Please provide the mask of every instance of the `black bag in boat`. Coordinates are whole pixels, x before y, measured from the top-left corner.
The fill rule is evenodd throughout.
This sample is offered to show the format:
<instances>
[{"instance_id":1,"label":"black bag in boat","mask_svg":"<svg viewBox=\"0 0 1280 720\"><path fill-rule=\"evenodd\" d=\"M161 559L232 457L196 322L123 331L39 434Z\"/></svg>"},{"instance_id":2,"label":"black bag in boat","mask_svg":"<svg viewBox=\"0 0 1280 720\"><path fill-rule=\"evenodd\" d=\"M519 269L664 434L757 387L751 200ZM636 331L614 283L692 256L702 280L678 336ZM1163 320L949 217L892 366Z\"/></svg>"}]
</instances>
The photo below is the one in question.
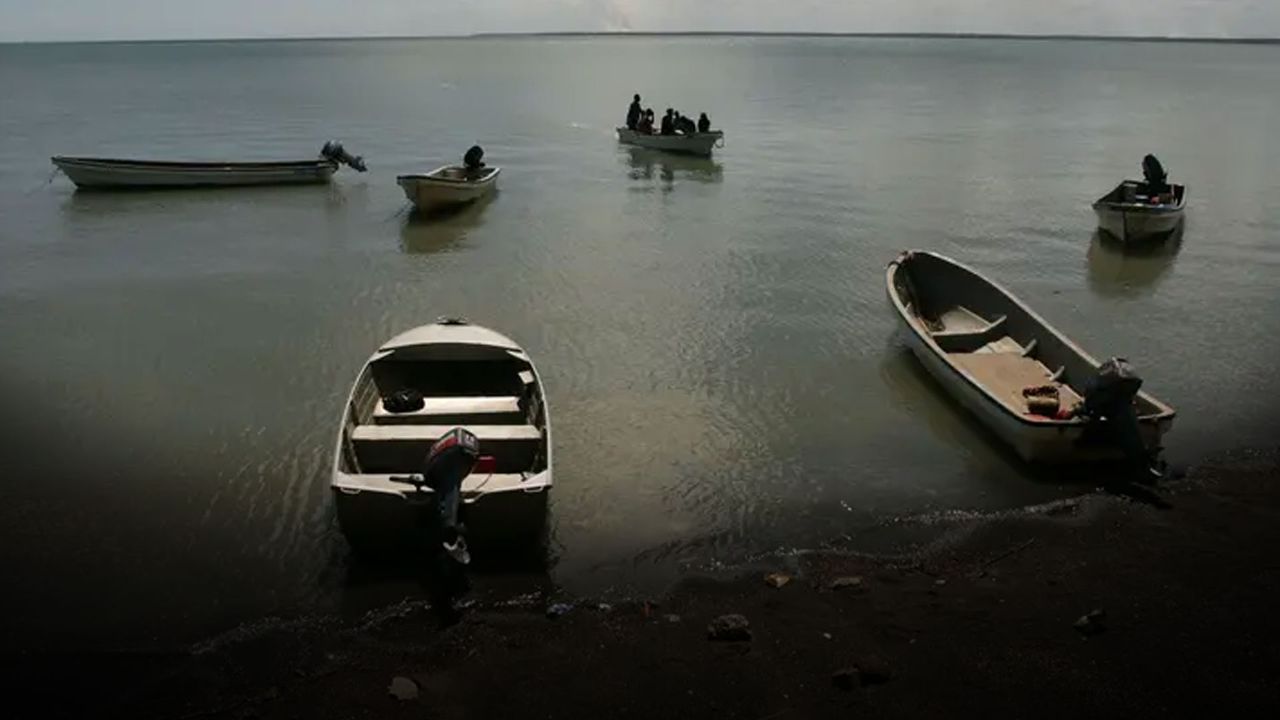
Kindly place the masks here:
<instances>
[{"instance_id":1,"label":"black bag in boat","mask_svg":"<svg viewBox=\"0 0 1280 720\"><path fill-rule=\"evenodd\" d=\"M393 392L383 400L384 408L391 413L398 414L415 412L420 410L426 405L423 395L415 389L407 388Z\"/></svg>"}]
</instances>

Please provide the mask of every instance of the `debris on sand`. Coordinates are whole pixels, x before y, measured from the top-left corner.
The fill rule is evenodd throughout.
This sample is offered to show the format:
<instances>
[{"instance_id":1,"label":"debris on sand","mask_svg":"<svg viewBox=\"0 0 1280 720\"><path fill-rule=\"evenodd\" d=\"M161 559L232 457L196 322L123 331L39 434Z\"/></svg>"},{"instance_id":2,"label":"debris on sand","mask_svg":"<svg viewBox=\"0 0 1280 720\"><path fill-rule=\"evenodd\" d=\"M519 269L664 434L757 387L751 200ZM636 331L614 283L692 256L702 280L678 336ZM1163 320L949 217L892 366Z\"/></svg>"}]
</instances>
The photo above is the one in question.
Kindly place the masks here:
<instances>
[{"instance_id":1,"label":"debris on sand","mask_svg":"<svg viewBox=\"0 0 1280 720\"><path fill-rule=\"evenodd\" d=\"M742 614L727 614L715 618L708 626L708 639L715 641L749 641L752 637L749 622Z\"/></svg>"},{"instance_id":2,"label":"debris on sand","mask_svg":"<svg viewBox=\"0 0 1280 720\"><path fill-rule=\"evenodd\" d=\"M1093 636L1104 632L1106 628L1104 623L1106 615L1102 609L1095 609L1090 612L1080 617L1074 624L1076 630L1085 636Z\"/></svg>"},{"instance_id":3,"label":"debris on sand","mask_svg":"<svg viewBox=\"0 0 1280 720\"><path fill-rule=\"evenodd\" d=\"M766 584L774 588L780 588L789 583L792 578L788 574L774 572L766 575L764 578Z\"/></svg>"},{"instance_id":4,"label":"debris on sand","mask_svg":"<svg viewBox=\"0 0 1280 720\"><path fill-rule=\"evenodd\" d=\"M845 576L833 579L828 585L829 589L833 590L854 589L859 589L863 588L863 578L860 576Z\"/></svg>"},{"instance_id":5,"label":"debris on sand","mask_svg":"<svg viewBox=\"0 0 1280 720\"><path fill-rule=\"evenodd\" d=\"M556 619L566 614L572 610L574 606L568 603L557 603L549 606L546 611L546 616L550 619Z\"/></svg>"}]
</instances>

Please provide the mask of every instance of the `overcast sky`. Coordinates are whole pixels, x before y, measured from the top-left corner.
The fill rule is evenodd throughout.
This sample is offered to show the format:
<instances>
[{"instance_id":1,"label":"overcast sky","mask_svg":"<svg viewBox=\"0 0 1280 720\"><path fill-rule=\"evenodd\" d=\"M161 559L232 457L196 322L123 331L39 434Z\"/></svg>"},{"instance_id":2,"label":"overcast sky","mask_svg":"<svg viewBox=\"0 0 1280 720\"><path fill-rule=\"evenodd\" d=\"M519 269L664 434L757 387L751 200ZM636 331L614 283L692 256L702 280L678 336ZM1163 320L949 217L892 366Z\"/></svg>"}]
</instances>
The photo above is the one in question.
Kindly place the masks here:
<instances>
[{"instance_id":1,"label":"overcast sky","mask_svg":"<svg viewBox=\"0 0 1280 720\"><path fill-rule=\"evenodd\" d=\"M861 32L967 32L1242 37L1280 37L1280 0L0 0L0 41L465 34L481 32L506 32L635 30L642 31L733 30Z\"/></svg>"}]
</instances>

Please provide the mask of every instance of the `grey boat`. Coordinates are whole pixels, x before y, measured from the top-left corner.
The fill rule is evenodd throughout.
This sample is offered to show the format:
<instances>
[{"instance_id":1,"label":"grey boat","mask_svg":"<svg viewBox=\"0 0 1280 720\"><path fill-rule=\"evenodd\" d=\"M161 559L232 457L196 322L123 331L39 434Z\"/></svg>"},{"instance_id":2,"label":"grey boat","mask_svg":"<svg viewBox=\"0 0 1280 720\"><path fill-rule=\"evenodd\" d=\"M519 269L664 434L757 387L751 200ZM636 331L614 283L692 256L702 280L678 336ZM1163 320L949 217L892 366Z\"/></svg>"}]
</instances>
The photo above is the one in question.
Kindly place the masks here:
<instances>
[{"instance_id":1,"label":"grey boat","mask_svg":"<svg viewBox=\"0 0 1280 720\"><path fill-rule=\"evenodd\" d=\"M1117 460L1125 457L1124 451L1114 443L1097 440L1096 423L1070 412L1084 400L1101 364L1006 290L974 270L944 256L924 251L906 251L890 263L886 273L887 294L903 326L906 343L925 368L955 399L1027 461L1061 463ZM1153 456L1176 416L1173 409L1141 390L1132 399L1141 442ZM1045 416L1033 408L1026 390L1044 390L1056 398L1060 411Z\"/></svg>"}]
</instances>

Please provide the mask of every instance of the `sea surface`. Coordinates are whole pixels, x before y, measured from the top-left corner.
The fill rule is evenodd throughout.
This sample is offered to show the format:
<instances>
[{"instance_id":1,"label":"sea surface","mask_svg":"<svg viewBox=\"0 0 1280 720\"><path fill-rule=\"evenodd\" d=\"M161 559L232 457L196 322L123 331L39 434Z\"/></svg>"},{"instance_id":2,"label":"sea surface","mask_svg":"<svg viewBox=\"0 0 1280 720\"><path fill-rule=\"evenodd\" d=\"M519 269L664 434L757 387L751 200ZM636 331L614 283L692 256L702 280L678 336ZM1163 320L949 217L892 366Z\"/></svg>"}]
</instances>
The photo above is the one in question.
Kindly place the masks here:
<instances>
[{"instance_id":1,"label":"sea surface","mask_svg":"<svg viewBox=\"0 0 1280 720\"><path fill-rule=\"evenodd\" d=\"M422 592L412 579L357 568L333 522L327 484L339 414L351 382L370 352L393 333L453 313L502 331L526 346L546 380L556 440L549 558L528 583L601 595L657 592L682 575L843 537L854 545L901 518L931 513L1001 511L1089 490L1093 474L1047 478L1020 465L940 391L904 349L885 299L884 265L906 247L938 250L990 274L1095 355L1129 357L1154 393L1180 411L1166 454L1176 464L1274 438L1280 387L1280 46L1011 40L710 38L249 42L0 46L0 558L3 647L158 647L191 641L265 619L356 612ZM52 154L184 159L309 159L331 138L368 160L367 175L343 170L329 187L115 194L79 192L48 163ZM1132 175L1151 151L1191 190L1183 236L1147 254L1126 255L1095 237L1090 202ZM494 200L435 223L410 216L394 176L454 161L474 142L504 171ZM708 112L728 141L712 160L682 159L619 147L613 134L635 92L657 111Z\"/></svg>"}]
</instances>

